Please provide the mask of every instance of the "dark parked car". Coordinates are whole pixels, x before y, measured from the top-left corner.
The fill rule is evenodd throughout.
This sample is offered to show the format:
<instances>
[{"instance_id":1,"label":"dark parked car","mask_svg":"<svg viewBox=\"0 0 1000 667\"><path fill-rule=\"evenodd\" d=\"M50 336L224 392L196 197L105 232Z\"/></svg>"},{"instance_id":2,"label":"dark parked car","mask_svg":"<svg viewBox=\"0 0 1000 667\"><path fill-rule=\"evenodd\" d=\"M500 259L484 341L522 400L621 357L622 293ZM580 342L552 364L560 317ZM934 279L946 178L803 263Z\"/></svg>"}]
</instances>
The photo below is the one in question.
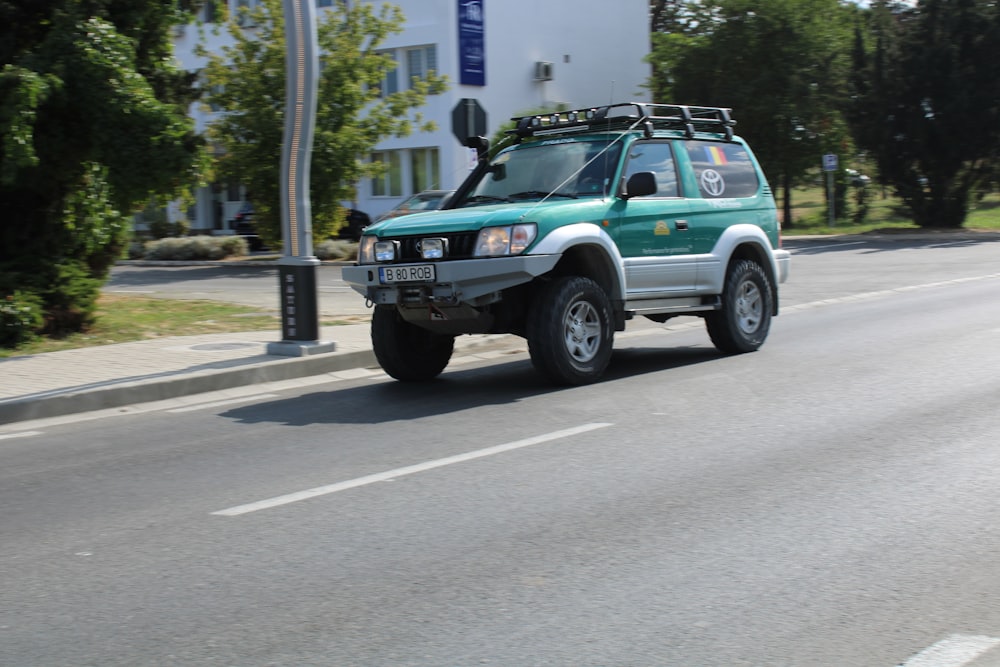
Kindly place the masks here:
<instances>
[{"instance_id":1,"label":"dark parked car","mask_svg":"<svg viewBox=\"0 0 1000 667\"><path fill-rule=\"evenodd\" d=\"M234 217L231 226L235 234L246 238L250 251L267 250L257 233L253 223L254 215L254 210L251 204L247 201ZM362 232L371 222L370 217L364 212L354 209L347 209L347 224L339 230L338 238L356 241L361 237Z\"/></svg>"},{"instance_id":2,"label":"dark parked car","mask_svg":"<svg viewBox=\"0 0 1000 667\"><path fill-rule=\"evenodd\" d=\"M241 207L234 217L231 226L235 234L244 238L247 242L250 251L258 251L267 249L258 235L253 224L254 214L253 205L246 201Z\"/></svg>"},{"instance_id":3,"label":"dark parked car","mask_svg":"<svg viewBox=\"0 0 1000 667\"><path fill-rule=\"evenodd\" d=\"M365 227L371 224L371 219L367 214L359 210L353 209L348 209L347 214L347 224L339 230L339 238L355 241L359 240Z\"/></svg>"}]
</instances>

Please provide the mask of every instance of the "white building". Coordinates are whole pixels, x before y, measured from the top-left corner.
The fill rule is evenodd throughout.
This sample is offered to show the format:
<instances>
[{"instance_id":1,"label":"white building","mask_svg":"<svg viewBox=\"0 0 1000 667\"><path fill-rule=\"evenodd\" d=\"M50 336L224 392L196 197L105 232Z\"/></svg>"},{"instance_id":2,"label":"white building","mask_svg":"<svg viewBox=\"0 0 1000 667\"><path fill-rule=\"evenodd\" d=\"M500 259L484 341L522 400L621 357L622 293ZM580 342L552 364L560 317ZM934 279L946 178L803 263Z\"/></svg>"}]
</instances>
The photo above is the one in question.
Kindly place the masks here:
<instances>
[{"instance_id":1,"label":"white building","mask_svg":"<svg viewBox=\"0 0 1000 667\"><path fill-rule=\"evenodd\" d=\"M390 37L382 47L394 55L398 69L388 77L387 85L407 86L411 78L432 69L449 78L449 89L443 94L430 97L420 111L439 125L437 131L384 141L370 157L390 162L386 176L357 184L357 201L344 203L373 217L395 206L406 197L425 189L454 189L471 169L470 150L461 145L452 132L452 111L462 100L473 99L486 111L487 138L514 115L559 105L578 108L614 102L649 99L644 86L651 70L644 60L649 51L649 0L620 0L605 4L563 0L391 0L405 15L404 32ZM236 184L203 189L191 214L193 229L225 234L242 201L242 188ZM183 67L192 71L204 65L193 53L200 34L192 25L175 37L175 52ZM216 50L229 40L224 36L209 36L207 48ZM231 10L256 0L229 0ZM208 119L200 109L195 111L200 129ZM321 9L335 0L316 0Z\"/></svg>"}]
</instances>

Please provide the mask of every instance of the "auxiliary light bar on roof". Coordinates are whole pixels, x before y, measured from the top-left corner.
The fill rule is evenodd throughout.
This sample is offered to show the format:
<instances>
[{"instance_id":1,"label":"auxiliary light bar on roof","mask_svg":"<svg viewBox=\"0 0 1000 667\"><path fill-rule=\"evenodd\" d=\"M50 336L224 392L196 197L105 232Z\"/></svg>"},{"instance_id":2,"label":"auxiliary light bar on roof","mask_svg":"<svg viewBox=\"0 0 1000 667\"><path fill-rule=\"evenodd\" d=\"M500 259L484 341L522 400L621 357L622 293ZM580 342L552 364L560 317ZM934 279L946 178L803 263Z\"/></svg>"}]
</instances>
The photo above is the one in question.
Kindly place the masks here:
<instances>
[{"instance_id":1,"label":"auxiliary light bar on roof","mask_svg":"<svg viewBox=\"0 0 1000 667\"><path fill-rule=\"evenodd\" d=\"M508 134L515 134L518 140L525 138L586 131L591 130L595 131L641 127L649 137L654 129L683 129L688 137L693 137L696 131L724 133L726 141L732 140L735 121L731 117L731 109L727 108L628 102L599 107L512 118L516 125Z\"/></svg>"}]
</instances>

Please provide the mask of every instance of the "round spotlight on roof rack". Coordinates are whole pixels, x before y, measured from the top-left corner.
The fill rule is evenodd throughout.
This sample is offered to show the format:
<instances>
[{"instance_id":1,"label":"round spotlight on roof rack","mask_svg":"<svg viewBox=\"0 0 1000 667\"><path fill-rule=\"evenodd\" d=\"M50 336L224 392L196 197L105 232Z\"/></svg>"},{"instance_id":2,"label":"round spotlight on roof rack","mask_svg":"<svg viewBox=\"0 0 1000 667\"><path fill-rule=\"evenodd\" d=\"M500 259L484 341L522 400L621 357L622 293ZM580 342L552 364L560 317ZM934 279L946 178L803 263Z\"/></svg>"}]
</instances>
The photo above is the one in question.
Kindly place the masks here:
<instances>
[{"instance_id":1,"label":"round spotlight on roof rack","mask_svg":"<svg viewBox=\"0 0 1000 667\"><path fill-rule=\"evenodd\" d=\"M589 121L589 119L593 119L597 112L593 109L589 109L584 113L586 113L586 117Z\"/></svg>"},{"instance_id":2,"label":"round spotlight on roof rack","mask_svg":"<svg viewBox=\"0 0 1000 667\"><path fill-rule=\"evenodd\" d=\"M536 127L540 126L541 122L540 117L535 116L537 117L533 117L531 122L532 126Z\"/></svg>"},{"instance_id":3,"label":"round spotlight on roof rack","mask_svg":"<svg viewBox=\"0 0 1000 667\"><path fill-rule=\"evenodd\" d=\"M559 117L558 113L556 113L551 115L549 119L551 125L552 124L557 124L559 121Z\"/></svg>"},{"instance_id":4,"label":"round spotlight on roof rack","mask_svg":"<svg viewBox=\"0 0 1000 667\"><path fill-rule=\"evenodd\" d=\"M571 122L576 122L578 118L577 111L573 111L568 114L568 120Z\"/></svg>"}]
</instances>

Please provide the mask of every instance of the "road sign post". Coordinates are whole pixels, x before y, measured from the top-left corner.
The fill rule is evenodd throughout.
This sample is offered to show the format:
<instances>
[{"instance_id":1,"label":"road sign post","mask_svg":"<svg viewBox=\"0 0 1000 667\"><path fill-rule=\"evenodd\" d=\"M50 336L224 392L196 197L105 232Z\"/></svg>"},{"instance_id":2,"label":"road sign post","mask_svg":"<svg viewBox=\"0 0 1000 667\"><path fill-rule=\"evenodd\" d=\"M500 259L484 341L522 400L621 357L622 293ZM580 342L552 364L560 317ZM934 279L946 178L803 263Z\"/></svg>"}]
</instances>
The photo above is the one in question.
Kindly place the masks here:
<instances>
[{"instance_id":1,"label":"road sign post","mask_svg":"<svg viewBox=\"0 0 1000 667\"><path fill-rule=\"evenodd\" d=\"M472 137L485 136L487 129L487 114L476 98L462 98L455 106L452 111L452 130L454 135L462 145L469 146L468 139Z\"/></svg>"},{"instance_id":2,"label":"road sign post","mask_svg":"<svg viewBox=\"0 0 1000 667\"><path fill-rule=\"evenodd\" d=\"M828 223L830 227L835 226L835 197L833 176L838 168L838 156L835 154L825 154L823 157L823 170L826 174L827 188L828 212Z\"/></svg>"}]
</instances>

